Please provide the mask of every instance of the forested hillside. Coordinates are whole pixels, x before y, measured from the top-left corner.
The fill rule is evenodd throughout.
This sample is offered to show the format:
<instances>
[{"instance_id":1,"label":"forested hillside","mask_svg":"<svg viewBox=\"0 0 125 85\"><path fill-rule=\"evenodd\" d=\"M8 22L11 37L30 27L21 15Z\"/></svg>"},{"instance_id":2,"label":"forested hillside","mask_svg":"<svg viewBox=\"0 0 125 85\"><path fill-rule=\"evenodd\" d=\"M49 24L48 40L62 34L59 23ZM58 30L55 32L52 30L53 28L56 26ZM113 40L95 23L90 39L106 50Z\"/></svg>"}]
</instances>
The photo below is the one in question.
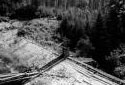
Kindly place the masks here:
<instances>
[{"instance_id":1,"label":"forested hillside","mask_svg":"<svg viewBox=\"0 0 125 85\"><path fill-rule=\"evenodd\" d=\"M75 57L90 57L97 61L98 65L98 68L118 77L124 80L125 76L125 37L124 39L125 33L125 1L123 0L0 0L0 15L5 17L9 17L10 19L27 20L31 20L35 18L54 17L59 21L61 21L61 23L59 27L56 31L56 33L54 37L53 37L55 40L58 39L57 42L61 42L65 43L65 46L70 49L70 51L74 52L76 54Z\"/></svg>"},{"instance_id":2,"label":"forested hillside","mask_svg":"<svg viewBox=\"0 0 125 85\"><path fill-rule=\"evenodd\" d=\"M34 15L34 17L43 16L51 16L49 15L53 16L61 14L66 10L70 9L68 8L76 7L82 9L86 9L86 7L89 11L96 10L97 10L101 8L107 4L108 0L8 0L4 1L6 0L1 0L0 3L0 15L5 16L11 16L12 18L17 17L18 14L18 18L21 17L26 17L24 18L28 17L25 15L31 15L29 16L33 18ZM45 14L42 14L43 13ZM24 15L26 16L23 16Z\"/></svg>"}]
</instances>

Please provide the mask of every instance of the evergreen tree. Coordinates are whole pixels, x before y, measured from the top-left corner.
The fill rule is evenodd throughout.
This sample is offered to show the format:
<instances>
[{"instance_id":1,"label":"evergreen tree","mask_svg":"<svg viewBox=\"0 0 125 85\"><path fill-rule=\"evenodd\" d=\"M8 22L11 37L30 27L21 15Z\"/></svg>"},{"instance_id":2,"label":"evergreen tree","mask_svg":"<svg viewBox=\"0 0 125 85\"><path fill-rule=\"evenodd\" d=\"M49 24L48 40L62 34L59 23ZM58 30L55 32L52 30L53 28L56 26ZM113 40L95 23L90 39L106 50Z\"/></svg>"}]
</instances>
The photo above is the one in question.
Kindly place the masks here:
<instances>
[{"instance_id":1,"label":"evergreen tree","mask_svg":"<svg viewBox=\"0 0 125 85\"><path fill-rule=\"evenodd\" d=\"M103 18L101 14L102 13L99 13L95 24L93 28L92 29L91 36L90 37L92 44L95 48L94 52L93 53L93 58L99 62L100 64L105 62L103 62L104 60L104 56L106 53L106 42L105 42L107 35L106 37L107 33L105 32L107 32L104 27L103 22Z\"/></svg>"},{"instance_id":2,"label":"evergreen tree","mask_svg":"<svg viewBox=\"0 0 125 85\"><path fill-rule=\"evenodd\" d=\"M124 24L125 22L124 21L125 17L123 9L123 2L120 2L124 0L122 0L110 0L110 2L108 8L108 13L103 16L104 17L100 16L103 14L99 13L95 24L92 30L93 30L91 35L91 39L90 37L92 43L95 48L94 52L93 53L93 58L98 61L101 66L102 67L108 72L112 73L115 67L113 64L113 63L107 61L107 56L109 56L111 51L112 51L118 47L119 45L119 44L123 43L124 40L125 42L124 35L125 35ZM109 64L109 66L106 65ZM121 10L122 8L122 12Z\"/></svg>"},{"instance_id":3,"label":"evergreen tree","mask_svg":"<svg viewBox=\"0 0 125 85\"><path fill-rule=\"evenodd\" d=\"M125 37L124 39L125 33L125 4L124 0L120 0L120 4L119 2L120 6L119 14L120 18L120 22L121 28L120 27L121 33L121 37L120 35L121 39L121 40L124 44L125 42Z\"/></svg>"}]
</instances>

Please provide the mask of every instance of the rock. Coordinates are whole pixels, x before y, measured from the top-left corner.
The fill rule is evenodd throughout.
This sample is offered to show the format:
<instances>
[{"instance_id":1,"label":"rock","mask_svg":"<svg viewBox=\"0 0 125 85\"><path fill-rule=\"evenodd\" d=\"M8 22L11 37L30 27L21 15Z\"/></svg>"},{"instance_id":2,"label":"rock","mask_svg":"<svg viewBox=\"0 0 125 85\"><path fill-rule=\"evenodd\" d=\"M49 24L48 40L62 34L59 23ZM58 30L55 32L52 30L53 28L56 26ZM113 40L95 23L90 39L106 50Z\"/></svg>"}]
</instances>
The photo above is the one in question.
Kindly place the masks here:
<instances>
[{"instance_id":1,"label":"rock","mask_svg":"<svg viewBox=\"0 0 125 85\"><path fill-rule=\"evenodd\" d=\"M8 68L7 67L4 63L0 62L0 74L6 73L10 73L10 69Z\"/></svg>"},{"instance_id":2,"label":"rock","mask_svg":"<svg viewBox=\"0 0 125 85\"><path fill-rule=\"evenodd\" d=\"M44 79L35 79L35 80L25 84L26 85L52 85L50 81L49 80L45 78L46 79L42 78Z\"/></svg>"},{"instance_id":3,"label":"rock","mask_svg":"<svg viewBox=\"0 0 125 85\"><path fill-rule=\"evenodd\" d=\"M11 27L11 24L7 22L1 22L0 25L0 30L4 30L3 29Z\"/></svg>"},{"instance_id":4,"label":"rock","mask_svg":"<svg viewBox=\"0 0 125 85\"><path fill-rule=\"evenodd\" d=\"M14 22L13 21L12 26L13 26L17 28L19 28L23 27L23 23L22 23L18 21Z\"/></svg>"}]
</instances>

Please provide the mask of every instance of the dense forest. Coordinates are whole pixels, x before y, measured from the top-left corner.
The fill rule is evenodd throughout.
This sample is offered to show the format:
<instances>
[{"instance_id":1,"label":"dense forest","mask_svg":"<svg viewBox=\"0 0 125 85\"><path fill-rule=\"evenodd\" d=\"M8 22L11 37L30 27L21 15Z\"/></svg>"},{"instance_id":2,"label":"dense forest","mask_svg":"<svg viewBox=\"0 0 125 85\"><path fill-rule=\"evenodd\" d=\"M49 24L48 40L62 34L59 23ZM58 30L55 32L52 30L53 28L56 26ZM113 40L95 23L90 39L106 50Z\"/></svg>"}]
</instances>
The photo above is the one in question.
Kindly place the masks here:
<instances>
[{"instance_id":1,"label":"dense forest","mask_svg":"<svg viewBox=\"0 0 125 85\"><path fill-rule=\"evenodd\" d=\"M3 16L9 17L11 19L30 20L28 19L47 17L57 17L57 19L62 21L59 28L57 30L57 37L60 38L60 42L64 42L69 49L77 54L76 57L91 57L98 62L99 66L98 68L99 68L105 71L122 79L124 79L125 77L125 37L124 39L125 33L125 4L124 0L0 0L0 15Z\"/></svg>"},{"instance_id":2,"label":"dense forest","mask_svg":"<svg viewBox=\"0 0 125 85\"><path fill-rule=\"evenodd\" d=\"M8 0L4 1L6 0L1 0L0 3L0 15L4 16L8 16L14 18L14 17L19 18L19 17L21 18L25 17L25 18L29 16L25 16L30 14L30 17L33 17L31 18L38 16L36 17L40 16L39 17L45 16L43 17L47 16L51 16L64 15L61 13L67 12L67 10L71 10L71 8L79 8L81 12L81 9L84 10L86 9L90 11L96 10L96 11L106 5L108 1L104 0L105 1L101 0ZM22 17L21 15L22 13Z\"/></svg>"}]
</instances>

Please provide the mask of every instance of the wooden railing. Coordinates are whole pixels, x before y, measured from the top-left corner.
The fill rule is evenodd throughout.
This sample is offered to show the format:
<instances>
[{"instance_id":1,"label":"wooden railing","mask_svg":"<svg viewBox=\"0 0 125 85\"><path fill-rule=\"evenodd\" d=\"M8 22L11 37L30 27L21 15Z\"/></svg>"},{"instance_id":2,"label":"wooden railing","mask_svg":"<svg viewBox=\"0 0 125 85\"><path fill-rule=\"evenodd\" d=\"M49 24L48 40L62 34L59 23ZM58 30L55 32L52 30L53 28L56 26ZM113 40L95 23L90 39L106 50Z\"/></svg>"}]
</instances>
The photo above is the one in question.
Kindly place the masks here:
<instances>
[{"instance_id":1,"label":"wooden railing","mask_svg":"<svg viewBox=\"0 0 125 85\"><path fill-rule=\"evenodd\" d=\"M81 62L77 60L70 57L67 58L67 59L72 61L78 64L84 68L92 72L97 75L99 75L99 76L107 79L116 83L120 85L125 85L125 81L113 76L102 71L92 67L92 66L89 65Z\"/></svg>"}]
</instances>

